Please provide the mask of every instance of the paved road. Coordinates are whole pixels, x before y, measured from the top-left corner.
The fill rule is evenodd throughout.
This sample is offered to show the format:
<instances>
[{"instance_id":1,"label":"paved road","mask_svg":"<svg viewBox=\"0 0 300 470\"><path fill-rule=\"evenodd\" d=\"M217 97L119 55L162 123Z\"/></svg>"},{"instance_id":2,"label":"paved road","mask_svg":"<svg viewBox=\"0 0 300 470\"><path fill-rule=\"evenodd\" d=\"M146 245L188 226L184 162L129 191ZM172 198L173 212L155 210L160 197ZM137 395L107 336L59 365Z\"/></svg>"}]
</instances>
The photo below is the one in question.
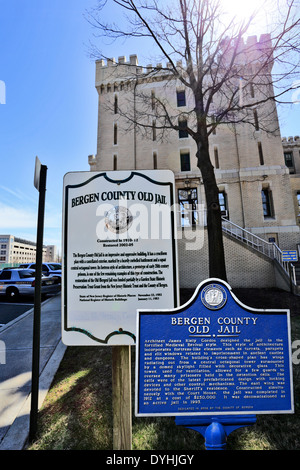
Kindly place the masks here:
<instances>
[{"instance_id":1,"label":"paved road","mask_svg":"<svg viewBox=\"0 0 300 470\"><path fill-rule=\"evenodd\" d=\"M19 316L28 311L34 307L34 298L29 296L20 296L12 301L8 300L4 295L0 295L0 332L2 327L13 321L19 317ZM52 296L47 296L48 299ZM59 293L59 287L58 290Z\"/></svg>"},{"instance_id":2,"label":"paved road","mask_svg":"<svg viewBox=\"0 0 300 470\"><path fill-rule=\"evenodd\" d=\"M23 297L16 302L8 302L5 300L0 299L0 332L2 326L5 325L14 320L25 312L29 310L35 306L32 299L29 300Z\"/></svg>"}]
</instances>

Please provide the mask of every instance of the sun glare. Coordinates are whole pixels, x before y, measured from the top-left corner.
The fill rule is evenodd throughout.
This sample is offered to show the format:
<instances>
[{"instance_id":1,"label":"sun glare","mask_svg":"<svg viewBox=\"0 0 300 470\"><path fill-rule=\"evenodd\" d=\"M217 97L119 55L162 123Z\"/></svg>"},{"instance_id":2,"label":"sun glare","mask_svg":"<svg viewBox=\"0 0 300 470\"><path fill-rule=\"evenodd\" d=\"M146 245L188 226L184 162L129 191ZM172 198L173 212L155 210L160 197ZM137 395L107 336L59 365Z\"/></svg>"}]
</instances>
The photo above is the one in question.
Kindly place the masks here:
<instances>
[{"instance_id":1,"label":"sun glare","mask_svg":"<svg viewBox=\"0 0 300 470\"><path fill-rule=\"evenodd\" d=\"M247 2L239 0L220 0L220 2L225 14L230 18L235 17L238 22L247 21L250 19L251 15L255 15L251 23L249 30L249 34L261 34L267 32L271 23L271 17L277 5L277 0L251 0Z\"/></svg>"}]
</instances>

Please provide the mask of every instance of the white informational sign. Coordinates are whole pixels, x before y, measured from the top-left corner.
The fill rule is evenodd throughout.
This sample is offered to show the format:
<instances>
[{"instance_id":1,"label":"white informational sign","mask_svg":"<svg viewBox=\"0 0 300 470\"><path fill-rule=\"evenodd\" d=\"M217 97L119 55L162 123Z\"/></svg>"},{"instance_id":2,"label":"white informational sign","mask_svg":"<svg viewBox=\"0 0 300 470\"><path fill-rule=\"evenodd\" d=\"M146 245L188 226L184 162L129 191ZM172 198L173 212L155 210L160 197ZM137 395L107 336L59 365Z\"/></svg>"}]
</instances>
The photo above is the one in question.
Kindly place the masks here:
<instances>
[{"instance_id":1,"label":"white informational sign","mask_svg":"<svg viewBox=\"0 0 300 470\"><path fill-rule=\"evenodd\" d=\"M136 335L136 309L162 309L173 308L179 305L174 187L174 173L168 170L150 170L146 171L83 172L67 173L64 178L63 223L63 278L62 301L62 340L67 345L119 345L134 344Z\"/></svg>"}]
</instances>

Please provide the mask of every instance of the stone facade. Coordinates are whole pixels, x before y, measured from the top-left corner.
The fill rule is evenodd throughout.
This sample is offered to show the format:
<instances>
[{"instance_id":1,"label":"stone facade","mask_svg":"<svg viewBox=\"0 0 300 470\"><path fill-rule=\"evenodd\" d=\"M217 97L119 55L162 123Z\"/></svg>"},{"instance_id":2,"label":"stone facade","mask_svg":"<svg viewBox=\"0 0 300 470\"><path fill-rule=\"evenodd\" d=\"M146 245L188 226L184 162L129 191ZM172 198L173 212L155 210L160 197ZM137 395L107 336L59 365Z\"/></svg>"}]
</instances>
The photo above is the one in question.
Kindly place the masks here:
<instances>
[{"instance_id":1,"label":"stone facade","mask_svg":"<svg viewBox=\"0 0 300 470\"><path fill-rule=\"evenodd\" d=\"M113 59L106 63L102 60L96 62L96 88L99 96L97 154L89 157L90 171L115 170L171 169L174 173L176 181L176 198L182 209L180 220L185 220L184 213L186 205L197 204L205 208L204 188L201 175L197 166L195 142L191 137L174 130L162 130L160 118L155 116L155 105L151 106L152 99L157 98L168 107L168 111L173 120L190 119L188 112L193 109L193 100L189 90L183 88L181 82L169 76L167 67L160 69L161 65L157 64L155 75L148 74L152 67L145 68L139 67L137 56L133 55L127 62L125 57L119 57L117 62ZM299 189L285 163L276 108L272 101L264 105L263 114L258 108L252 124L220 125L210 137L210 153L220 193L220 201L224 216L234 223L263 238L267 241L276 242L281 249L295 249L300 240L299 227L295 213L296 206L295 193ZM242 98L255 101L262 92L261 87L254 84L250 92ZM247 39L259 48L262 44L254 37ZM180 267L183 278L188 276L183 265ZM142 128L136 125L136 121L144 123ZM265 121L262 126L257 125L260 119ZM205 263L201 263L205 272ZM254 256L254 264L258 262ZM179 252L184 253L182 247Z\"/></svg>"},{"instance_id":2,"label":"stone facade","mask_svg":"<svg viewBox=\"0 0 300 470\"><path fill-rule=\"evenodd\" d=\"M224 238L224 247L227 271L228 283L235 288L251 286L253 288L268 287L272 287L276 285L275 275L273 263L271 260L251 249L225 235ZM209 271L207 254L208 250L208 242L206 228L198 237L193 243L189 240L187 241L183 238L179 238L178 243L179 271L180 287L185 288L194 288L203 280L209 277Z\"/></svg>"}]
</instances>

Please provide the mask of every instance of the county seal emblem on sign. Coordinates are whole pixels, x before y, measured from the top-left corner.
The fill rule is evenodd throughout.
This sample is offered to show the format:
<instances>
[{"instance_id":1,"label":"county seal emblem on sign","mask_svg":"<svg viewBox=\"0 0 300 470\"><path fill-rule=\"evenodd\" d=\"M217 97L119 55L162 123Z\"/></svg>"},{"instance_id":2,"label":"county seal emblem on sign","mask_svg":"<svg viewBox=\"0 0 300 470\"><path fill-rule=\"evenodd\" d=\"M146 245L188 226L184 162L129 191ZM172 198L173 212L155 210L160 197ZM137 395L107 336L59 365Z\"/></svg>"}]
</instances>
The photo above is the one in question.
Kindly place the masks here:
<instances>
[{"instance_id":1,"label":"county seal emblem on sign","mask_svg":"<svg viewBox=\"0 0 300 470\"><path fill-rule=\"evenodd\" d=\"M201 295L201 299L204 306L212 310L216 310L222 308L225 304L227 300L227 295L225 290L221 285L215 284L209 284L202 290Z\"/></svg>"},{"instance_id":2,"label":"county seal emblem on sign","mask_svg":"<svg viewBox=\"0 0 300 470\"><path fill-rule=\"evenodd\" d=\"M108 229L112 232L119 234L126 232L130 227L133 221L133 217L130 211L126 207L120 206L116 206L107 212L105 220L105 224Z\"/></svg>"}]
</instances>

